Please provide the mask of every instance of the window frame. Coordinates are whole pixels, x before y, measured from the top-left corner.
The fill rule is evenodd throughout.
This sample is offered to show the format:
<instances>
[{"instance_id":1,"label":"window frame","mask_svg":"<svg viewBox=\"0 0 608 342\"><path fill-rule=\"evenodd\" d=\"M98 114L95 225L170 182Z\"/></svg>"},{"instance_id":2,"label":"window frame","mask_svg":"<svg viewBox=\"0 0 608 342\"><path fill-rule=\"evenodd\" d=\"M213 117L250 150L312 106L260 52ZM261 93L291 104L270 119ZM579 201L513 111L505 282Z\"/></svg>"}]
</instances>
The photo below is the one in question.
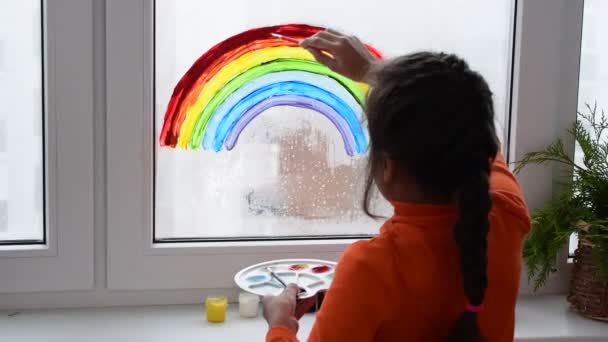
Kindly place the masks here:
<instances>
[{"instance_id":1,"label":"window frame","mask_svg":"<svg viewBox=\"0 0 608 342\"><path fill-rule=\"evenodd\" d=\"M311 257L337 259L346 247L355 240L318 240L300 241L152 243L153 173L153 112L153 26L154 14L151 0L130 1L106 0L107 113L106 130L107 156L107 287L116 290L217 288L234 294L235 288L232 278L237 270L252 263L277 258ZM511 92L508 140L505 144L508 160L512 162L521 158L525 152L541 149L558 137L564 137L564 131L575 118L577 99L583 0L517 0L516 6L511 78ZM558 173L552 166L527 168L518 176L531 209L538 208L555 194ZM566 291L569 275L566 253L560 260L560 270L545 288L544 292L561 293ZM522 274L522 293L531 293L531 287L526 283L524 270ZM534 115L516 115L519 113L534 113Z\"/></svg>"},{"instance_id":2,"label":"window frame","mask_svg":"<svg viewBox=\"0 0 608 342\"><path fill-rule=\"evenodd\" d=\"M207 295L227 294L232 301L238 292L232 281L233 273L244 265L281 256L301 257L337 258L353 240L330 240L311 243L280 241L257 243L185 243L157 246L151 244L151 229L146 232L143 208L148 204L142 177L146 160L141 160L147 141L143 137L145 126L142 122L154 104L143 101L151 94L151 65L143 66L146 45L144 33L151 21L150 0L128 1L55 0L46 2L45 56L46 190L45 194L47 245L0 246L0 273L11 277L0 277L0 308L45 308L56 307L196 303ZM566 138L563 131L575 119L582 30L583 0L516 0L517 6L510 109L509 139L505 142L508 160L518 160L525 152L540 149L558 137ZM518 177L531 210L542 205L556 192L557 170L550 166L525 169ZM567 293L571 265L565 249L557 272L541 293ZM126 116L129 125L135 125L136 135L119 135L127 130L118 123ZM531 293L523 270L521 293Z\"/></svg>"},{"instance_id":3,"label":"window frame","mask_svg":"<svg viewBox=\"0 0 608 342\"><path fill-rule=\"evenodd\" d=\"M520 6L517 12L517 26L515 44L511 103L513 108L509 127L509 161L512 163L523 158L525 153L543 149L558 138L562 139L568 157L574 158L574 141L566 132L575 120L578 106L578 94L584 0L539 0L519 0ZM540 166L529 166L516 176L520 184L530 212L543 206L557 194L564 179L564 169L558 165L549 164ZM568 293L572 265L568 259L568 245L558 257L557 270L537 293L545 294ZM524 294L533 294L533 285L527 281L527 270L524 266L519 291ZM534 115L517 115L522 113L534 113Z\"/></svg>"},{"instance_id":4,"label":"window frame","mask_svg":"<svg viewBox=\"0 0 608 342\"><path fill-rule=\"evenodd\" d=\"M0 277L0 293L89 289L93 287L94 277L93 242L93 105L92 0L74 1L64 0L42 1L43 35L43 75L44 169L45 243L5 245L0 246L0 274L11 275L7 277Z\"/></svg>"}]
</instances>

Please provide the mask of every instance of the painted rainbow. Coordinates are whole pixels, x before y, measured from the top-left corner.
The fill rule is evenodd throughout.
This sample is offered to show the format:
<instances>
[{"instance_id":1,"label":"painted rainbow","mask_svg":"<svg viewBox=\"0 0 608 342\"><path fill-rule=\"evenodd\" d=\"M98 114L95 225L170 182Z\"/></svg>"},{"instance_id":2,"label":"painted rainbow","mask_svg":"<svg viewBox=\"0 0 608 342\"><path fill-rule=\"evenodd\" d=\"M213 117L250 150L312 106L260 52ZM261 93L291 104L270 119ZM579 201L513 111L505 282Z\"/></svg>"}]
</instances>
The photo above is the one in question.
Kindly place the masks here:
<instances>
[{"instance_id":1,"label":"painted rainbow","mask_svg":"<svg viewBox=\"0 0 608 342\"><path fill-rule=\"evenodd\" d=\"M255 117L274 106L292 106L311 109L327 117L337 129L343 139L346 153L350 156L367 151L367 138L361 125L362 112L367 86L353 81L332 71L316 61L309 52L299 46L296 42L325 29L320 27L298 24L290 24L251 29L231 37L215 45L201 56L190 68L175 87L167 108L160 137L160 146L198 149L202 147L218 152L224 147L229 151L235 146L242 131ZM368 45L368 49L376 58L382 58L380 52ZM282 35L284 39L275 36Z\"/></svg>"}]
</instances>

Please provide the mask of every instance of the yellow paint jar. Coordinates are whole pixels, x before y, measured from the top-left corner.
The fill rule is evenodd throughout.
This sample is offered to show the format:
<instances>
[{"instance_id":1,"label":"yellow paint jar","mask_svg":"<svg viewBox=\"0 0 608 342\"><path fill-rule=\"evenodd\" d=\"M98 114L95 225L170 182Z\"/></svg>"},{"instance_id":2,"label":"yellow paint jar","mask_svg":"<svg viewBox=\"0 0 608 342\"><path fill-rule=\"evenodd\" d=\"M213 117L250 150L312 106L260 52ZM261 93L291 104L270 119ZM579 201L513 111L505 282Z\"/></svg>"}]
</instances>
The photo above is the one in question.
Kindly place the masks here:
<instances>
[{"instance_id":1,"label":"yellow paint jar","mask_svg":"<svg viewBox=\"0 0 608 342\"><path fill-rule=\"evenodd\" d=\"M228 305L226 297L206 297L206 312L208 321L214 323L220 323L225 321L226 317L227 305Z\"/></svg>"}]
</instances>

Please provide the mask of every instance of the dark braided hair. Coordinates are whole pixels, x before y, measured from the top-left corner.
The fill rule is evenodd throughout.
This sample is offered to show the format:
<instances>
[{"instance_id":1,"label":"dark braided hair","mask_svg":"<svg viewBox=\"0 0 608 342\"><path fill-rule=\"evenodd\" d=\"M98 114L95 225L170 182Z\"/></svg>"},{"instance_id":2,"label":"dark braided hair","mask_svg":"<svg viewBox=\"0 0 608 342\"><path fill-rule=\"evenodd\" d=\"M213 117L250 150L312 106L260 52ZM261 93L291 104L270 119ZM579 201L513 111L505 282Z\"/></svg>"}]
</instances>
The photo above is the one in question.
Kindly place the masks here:
<instances>
[{"instance_id":1,"label":"dark braided hair","mask_svg":"<svg viewBox=\"0 0 608 342\"><path fill-rule=\"evenodd\" d=\"M460 267L463 277L463 285L469 304L477 306L482 304L487 286L487 239L491 201L489 190L490 164L497 154L498 143L495 131L492 93L482 76L469 68L466 62L452 54L421 52L398 58L388 63L378 72L375 86L369 96L366 109L371 143L369 172L364 201L364 211L373 217L369 210L373 175L385 156L399 163L418 183L427 192L457 206L459 214L453 233L460 255ZM476 313L464 310L446 337L448 341L482 341Z\"/></svg>"}]
</instances>

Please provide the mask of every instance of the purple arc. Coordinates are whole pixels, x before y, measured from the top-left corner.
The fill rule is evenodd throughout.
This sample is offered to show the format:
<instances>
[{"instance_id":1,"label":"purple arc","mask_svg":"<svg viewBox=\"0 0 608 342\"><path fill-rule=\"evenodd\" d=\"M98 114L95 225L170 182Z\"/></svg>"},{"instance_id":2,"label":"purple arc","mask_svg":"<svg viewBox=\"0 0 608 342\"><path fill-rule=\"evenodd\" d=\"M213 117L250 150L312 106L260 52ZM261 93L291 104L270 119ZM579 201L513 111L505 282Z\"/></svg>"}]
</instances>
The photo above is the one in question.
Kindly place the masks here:
<instances>
[{"instance_id":1,"label":"purple arc","mask_svg":"<svg viewBox=\"0 0 608 342\"><path fill-rule=\"evenodd\" d=\"M331 107L323 102L312 98L300 95L283 95L281 96L275 96L267 98L248 109L238 120L227 136L224 145L228 151L232 150L238 141L240 135L246 126L256 117L268 109L277 106L288 106L311 109L323 115L330 120L337 129L342 137L347 155L354 156L355 146L354 137L349 132L349 127L344 118Z\"/></svg>"}]
</instances>

